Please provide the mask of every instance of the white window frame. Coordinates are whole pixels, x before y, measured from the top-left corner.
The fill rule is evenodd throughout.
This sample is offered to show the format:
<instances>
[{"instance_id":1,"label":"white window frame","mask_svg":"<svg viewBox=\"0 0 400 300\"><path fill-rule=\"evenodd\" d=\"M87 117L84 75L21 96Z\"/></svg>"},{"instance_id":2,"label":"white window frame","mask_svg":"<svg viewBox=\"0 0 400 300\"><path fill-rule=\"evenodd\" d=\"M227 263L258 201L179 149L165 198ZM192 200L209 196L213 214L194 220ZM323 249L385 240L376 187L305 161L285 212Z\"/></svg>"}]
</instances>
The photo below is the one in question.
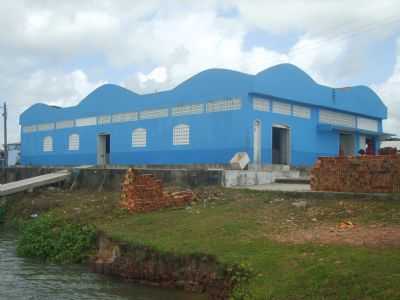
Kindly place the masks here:
<instances>
[{"instance_id":1,"label":"white window frame","mask_svg":"<svg viewBox=\"0 0 400 300\"><path fill-rule=\"evenodd\" d=\"M334 125L346 127L355 128L356 122L356 118L355 116L351 114L343 113L325 109L319 109L319 123L322 123Z\"/></svg>"},{"instance_id":2,"label":"white window frame","mask_svg":"<svg viewBox=\"0 0 400 300\"><path fill-rule=\"evenodd\" d=\"M191 104L193 105L188 105L173 107L171 110L171 115L174 116L180 116L189 115L202 114L204 110L204 105L202 104Z\"/></svg>"},{"instance_id":3,"label":"white window frame","mask_svg":"<svg viewBox=\"0 0 400 300\"><path fill-rule=\"evenodd\" d=\"M270 100L256 97L254 98L253 99L253 110L267 112L271 111L270 110L271 102Z\"/></svg>"},{"instance_id":4,"label":"white window frame","mask_svg":"<svg viewBox=\"0 0 400 300\"><path fill-rule=\"evenodd\" d=\"M97 119L97 124L99 125L103 125L110 124L111 122L111 115L101 115L103 116L98 116Z\"/></svg>"},{"instance_id":5,"label":"white window frame","mask_svg":"<svg viewBox=\"0 0 400 300\"><path fill-rule=\"evenodd\" d=\"M168 108L163 108L165 109L161 109L145 110L140 112L140 119L144 120L145 119L154 119L168 117Z\"/></svg>"},{"instance_id":6,"label":"white window frame","mask_svg":"<svg viewBox=\"0 0 400 300\"><path fill-rule=\"evenodd\" d=\"M37 131L45 131L54 130L55 128L55 123L45 123L41 124L38 124L37 127Z\"/></svg>"},{"instance_id":7,"label":"white window frame","mask_svg":"<svg viewBox=\"0 0 400 300\"><path fill-rule=\"evenodd\" d=\"M72 133L74 134L70 134L68 138L68 147L69 151L79 151L80 147L80 135L76 133Z\"/></svg>"},{"instance_id":8,"label":"white window frame","mask_svg":"<svg viewBox=\"0 0 400 300\"><path fill-rule=\"evenodd\" d=\"M292 109L291 104L285 102L277 101L272 101L272 112L275 113L290 116L292 113Z\"/></svg>"},{"instance_id":9,"label":"white window frame","mask_svg":"<svg viewBox=\"0 0 400 300\"><path fill-rule=\"evenodd\" d=\"M114 123L122 123L126 122L137 121L138 117L138 113L136 112L130 112L126 113L123 113L113 114L111 118L111 122Z\"/></svg>"},{"instance_id":10,"label":"white window frame","mask_svg":"<svg viewBox=\"0 0 400 300\"><path fill-rule=\"evenodd\" d=\"M378 132L379 124L377 120L369 118L361 117L357 117L357 128L360 129L369 131Z\"/></svg>"},{"instance_id":11,"label":"white window frame","mask_svg":"<svg viewBox=\"0 0 400 300\"><path fill-rule=\"evenodd\" d=\"M64 121L60 121L56 122L56 129L61 129L70 128L74 127L74 120L62 120Z\"/></svg>"},{"instance_id":12,"label":"white window frame","mask_svg":"<svg viewBox=\"0 0 400 300\"><path fill-rule=\"evenodd\" d=\"M143 128L135 128L132 132L132 147L135 148L142 148L147 146L147 129Z\"/></svg>"},{"instance_id":13,"label":"white window frame","mask_svg":"<svg viewBox=\"0 0 400 300\"><path fill-rule=\"evenodd\" d=\"M311 108L305 106L297 105L293 105L292 108L292 113L294 117L302 118L306 119L310 119L311 117Z\"/></svg>"},{"instance_id":14,"label":"white window frame","mask_svg":"<svg viewBox=\"0 0 400 300\"><path fill-rule=\"evenodd\" d=\"M32 125L30 126L24 126L22 130L23 132L24 133L32 133L37 131L37 127L36 125Z\"/></svg>"},{"instance_id":15,"label":"white window frame","mask_svg":"<svg viewBox=\"0 0 400 300\"><path fill-rule=\"evenodd\" d=\"M43 152L53 152L54 148L53 147L53 137L51 136L47 136L43 138L43 142L42 147Z\"/></svg>"},{"instance_id":16,"label":"white window frame","mask_svg":"<svg viewBox=\"0 0 400 300\"><path fill-rule=\"evenodd\" d=\"M224 100L212 101L207 103L207 112L222 112L227 111L240 110L241 108L241 99L239 98L232 98L230 99Z\"/></svg>"},{"instance_id":17,"label":"white window frame","mask_svg":"<svg viewBox=\"0 0 400 300\"><path fill-rule=\"evenodd\" d=\"M173 127L173 145L177 146L180 145L189 145L190 143L190 126L186 124L180 124Z\"/></svg>"},{"instance_id":18,"label":"white window frame","mask_svg":"<svg viewBox=\"0 0 400 300\"><path fill-rule=\"evenodd\" d=\"M78 127L92 126L96 126L97 124L97 117L88 117L86 118L80 118L75 120L75 126Z\"/></svg>"}]
</instances>

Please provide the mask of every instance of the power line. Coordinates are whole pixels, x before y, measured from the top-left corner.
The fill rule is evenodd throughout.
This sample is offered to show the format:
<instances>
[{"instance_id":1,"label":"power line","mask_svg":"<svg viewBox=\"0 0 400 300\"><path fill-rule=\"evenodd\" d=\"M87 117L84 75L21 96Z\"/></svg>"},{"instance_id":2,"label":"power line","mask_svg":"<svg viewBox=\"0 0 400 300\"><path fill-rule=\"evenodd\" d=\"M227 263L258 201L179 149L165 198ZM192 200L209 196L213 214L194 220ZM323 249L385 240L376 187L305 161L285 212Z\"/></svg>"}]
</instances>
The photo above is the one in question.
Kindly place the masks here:
<instances>
[{"instance_id":1,"label":"power line","mask_svg":"<svg viewBox=\"0 0 400 300\"><path fill-rule=\"evenodd\" d=\"M334 34L330 36L326 37L326 36L323 37L324 41L317 42L316 44L312 45L305 45L301 47L297 47L289 53L295 54L300 53L304 51L313 49L317 49L327 43L325 42L334 41L339 41L343 40L343 41L356 36L364 33L373 31L378 29L385 25L394 24L400 22L400 17L395 17L384 23L376 24L371 24L367 26L364 26L360 28L355 31L347 31L340 35Z\"/></svg>"}]
</instances>

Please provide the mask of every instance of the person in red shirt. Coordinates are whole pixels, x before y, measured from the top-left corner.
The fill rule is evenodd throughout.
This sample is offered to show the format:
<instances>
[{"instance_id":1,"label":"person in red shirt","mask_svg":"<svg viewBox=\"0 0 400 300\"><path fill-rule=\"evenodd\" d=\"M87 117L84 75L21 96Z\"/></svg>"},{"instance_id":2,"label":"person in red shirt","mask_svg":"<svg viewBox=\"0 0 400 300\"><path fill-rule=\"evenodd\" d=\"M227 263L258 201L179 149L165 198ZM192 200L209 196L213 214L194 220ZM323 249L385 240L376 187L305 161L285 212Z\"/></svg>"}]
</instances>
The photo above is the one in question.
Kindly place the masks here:
<instances>
[{"instance_id":1,"label":"person in red shirt","mask_svg":"<svg viewBox=\"0 0 400 300\"><path fill-rule=\"evenodd\" d=\"M367 147L365 151L367 155L375 155L375 151L373 141L372 139L367 139L366 143L367 145Z\"/></svg>"}]
</instances>

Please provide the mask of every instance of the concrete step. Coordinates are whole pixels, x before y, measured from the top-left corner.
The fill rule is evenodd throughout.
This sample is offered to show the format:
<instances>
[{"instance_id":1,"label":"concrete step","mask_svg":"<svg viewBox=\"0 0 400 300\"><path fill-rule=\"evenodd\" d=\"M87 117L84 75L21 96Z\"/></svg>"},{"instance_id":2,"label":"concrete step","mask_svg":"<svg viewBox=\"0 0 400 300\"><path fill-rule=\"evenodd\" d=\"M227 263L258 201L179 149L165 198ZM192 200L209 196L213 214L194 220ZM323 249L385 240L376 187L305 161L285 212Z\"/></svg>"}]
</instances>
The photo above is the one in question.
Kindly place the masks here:
<instances>
[{"instance_id":1,"label":"concrete step","mask_svg":"<svg viewBox=\"0 0 400 300\"><path fill-rule=\"evenodd\" d=\"M248 170L253 171L275 172L286 171L290 171L291 169L289 165L279 165L275 164L261 165L255 165L251 163L248 166Z\"/></svg>"},{"instance_id":2,"label":"concrete step","mask_svg":"<svg viewBox=\"0 0 400 300\"><path fill-rule=\"evenodd\" d=\"M235 170L224 170L223 180L223 184L225 187L242 186L260 185L274 183L276 178L299 178L299 171L267 171Z\"/></svg>"},{"instance_id":3,"label":"concrete step","mask_svg":"<svg viewBox=\"0 0 400 300\"><path fill-rule=\"evenodd\" d=\"M310 184L310 179L305 177L301 178L276 178L274 182L276 183L291 184Z\"/></svg>"}]
</instances>

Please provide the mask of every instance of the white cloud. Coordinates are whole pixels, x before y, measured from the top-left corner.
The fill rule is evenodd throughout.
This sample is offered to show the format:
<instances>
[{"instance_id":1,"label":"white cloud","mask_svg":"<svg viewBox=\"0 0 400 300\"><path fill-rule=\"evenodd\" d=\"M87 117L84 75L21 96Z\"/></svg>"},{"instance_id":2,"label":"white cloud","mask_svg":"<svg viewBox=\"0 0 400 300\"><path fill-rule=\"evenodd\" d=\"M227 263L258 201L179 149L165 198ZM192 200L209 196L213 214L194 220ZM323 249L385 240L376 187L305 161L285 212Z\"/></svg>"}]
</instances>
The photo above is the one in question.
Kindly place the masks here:
<instances>
[{"instance_id":1,"label":"white cloud","mask_svg":"<svg viewBox=\"0 0 400 300\"><path fill-rule=\"evenodd\" d=\"M103 81L114 81L110 74L133 67L135 71L121 80L123 85L142 93L171 88L198 72L208 68L228 68L254 74L277 63L288 62L297 64L319 82L332 85L340 85L362 70L368 62L361 53L372 43L376 43L389 34L399 33L400 22L393 22L393 17L399 14L400 7L395 0L390 0L380 3L373 1L341 1L293 0L267 1L263 0L245 1L241 0L165 1L158 0L134 1L125 0L117 1L108 0L90 1L73 0L69 1L15 1L5 2L0 9L0 87L13 115L9 120L16 128L18 114L31 104L40 100L55 105L74 105ZM279 52L268 47L244 45L246 34L257 27L273 33L294 32L299 34L299 39L288 52ZM379 86L378 91L390 106L390 112L398 108L395 98L400 70L396 71L386 83ZM86 64L93 56L99 62L96 80ZM221 13L221 9L234 12L231 16ZM17 129L11 134L18 138Z\"/></svg>"},{"instance_id":2,"label":"white cloud","mask_svg":"<svg viewBox=\"0 0 400 300\"><path fill-rule=\"evenodd\" d=\"M288 54L290 62L301 68L312 76L318 83L335 85L339 76L337 73L343 70L340 65L341 60L347 49L347 42L342 40L336 41L330 41L321 37L317 38L314 38L304 34L290 50Z\"/></svg>"},{"instance_id":3,"label":"white cloud","mask_svg":"<svg viewBox=\"0 0 400 300\"><path fill-rule=\"evenodd\" d=\"M374 85L373 87L388 107L388 120L384 122L384 129L386 132L393 133L400 136L400 38L397 44L397 60L392 75L388 79L388 80L380 84Z\"/></svg>"},{"instance_id":4,"label":"white cloud","mask_svg":"<svg viewBox=\"0 0 400 300\"><path fill-rule=\"evenodd\" d=\"M48 73L41 70L32 74L25 83L24 87L22 87L22 91L26 97L30 97L31 101L39 100L50 105L63 106L70 106L78 104L82 99L99 86L105 83L104 81L94 82L90 82L84 71L78 69L69 73Z\"/></svg>"},{"instance_id":5,"label":"white cloud","mask_svg":"<svg viewBox=\"0 0 400 300\"><path fill-rule=\"evenodd\" d=\"M363 32L368 31L381 36L385 33L389 33L394 31L399 28L399 25L391 21L398 18L400 8L397 0L375 1L354 0L350 1L324 0L326 1L314 0L254 0L250 1L244 0L230 0L231 5L236 6L241 16L249 25L264 29L271 32L278 33L293 31L310 33L314 36L329 36L333 37L351 32ZM379 26L379 32L373 30Z\"/></svg>"},{"instance_id":6,"label":"white cloud","mask_svg":"<svg viewBox=\"0 0 400 300\"><path fill-rule=\"evenodd\" d=\"M147 74L139 72L129 79L124 83L122 85L133 90L138 93L155 92L167 89L169 88L169 78L167 68L160 66L155 68Z\"/></svg>"},{"instance_id":7,"label":"white cloud","mask_svg":"<svg viewBox=\"0 0 400 300\"><path fill-rule=\"evenodd\" d=\"M58 72L54 71L52 72L41 70L34 72L19 80L14 82L6 88L0 83L0 87L4 92L2 100L6 101L8 105L9 117L9 141L14 142L19 141L19 129L18 122L20 114L31 105L39 101L50 105L65 106L70 106L76 104L96 88L105 83L104 81L91 82L84 71L78 69L69 73ZM0 136L2 139L2 131Z\"/></svg>"},{"instance_id":8,"label":"white cloud","mask_svg":"<svg viewBox=\"0 0 400 300\"><path fill-rule=\"evenodd\" d=\"M153 81L157 83L162 83L166 81L167 79L167 71L165 67L158 67L154 69L150 72L150 73L146 75L141 72L138 73L138 78L140 82L144 84L148 81Z\"/></svg>"},{"instance_id":9,"label":"white cloud","mask_svg":"<svg viewBox=\"0 0 400 300\"><path fill-rule=\"evenodd\" d=\"M256 73L274 64L288 61L288 56L262 47L255 47L244 51L244 40L246 28L235 20L222 18L214 12L201 12L188 15L175 16L171 18L162 19L145 25L147 29L139 28L138 31L145 33L140 39L146 48L146 54L141 55L137 52L132 55L133 59L145 56L150 61L159 65L146 75L139 72L124 83L127 87L139 92L150 92L156 90L162 90L171 88L197 73L208 68L225 68L252 73ZM157 87L157 82L153 77L156 71L157 75L162 70L163 75ZM161 47L158 45L168 45L168 47Z\"/></svg>"}]
</instances>

